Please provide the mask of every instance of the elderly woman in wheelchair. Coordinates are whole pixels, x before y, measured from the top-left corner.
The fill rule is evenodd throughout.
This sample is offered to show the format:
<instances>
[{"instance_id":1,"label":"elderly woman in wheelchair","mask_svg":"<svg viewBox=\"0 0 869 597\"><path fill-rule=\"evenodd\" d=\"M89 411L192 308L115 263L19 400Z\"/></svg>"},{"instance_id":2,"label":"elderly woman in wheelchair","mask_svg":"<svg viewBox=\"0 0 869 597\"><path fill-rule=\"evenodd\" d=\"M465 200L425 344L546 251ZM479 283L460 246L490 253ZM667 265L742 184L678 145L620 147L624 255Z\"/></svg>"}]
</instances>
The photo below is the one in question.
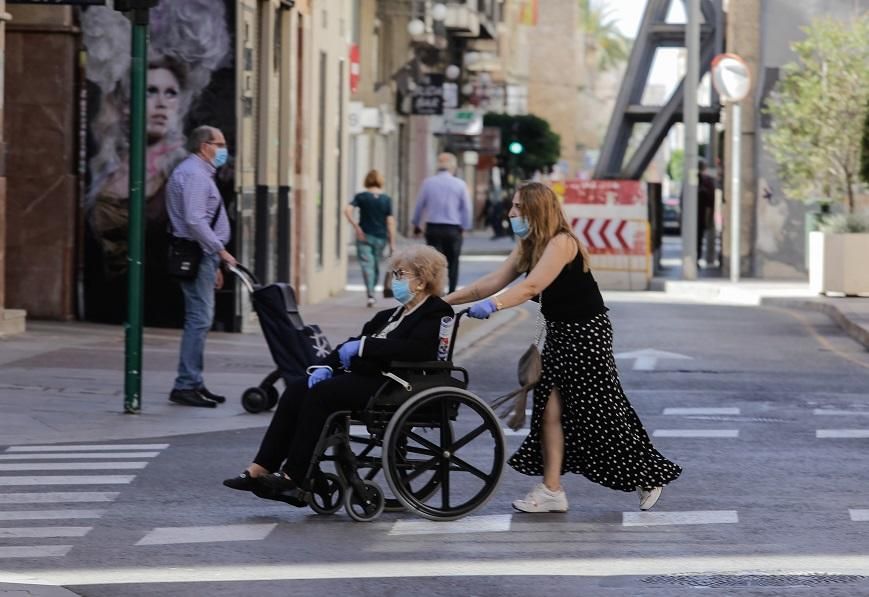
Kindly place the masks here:
<instances>
[{"instance_id":1,"label":"elderly woman in wheelchair","mask_svg":"<svg viewBox=\"0 0 869 597\"><path fill-rule=\"evenodd\" d=\"M308 505L320 514L332 514L343 506L355 520L373 520L386 508L408 507L431 519L455 519L482 505L491 496L499 478L503 460L503 437L495 416L483 401L465 390L468 374L447 361L436 361L442 320L453 316L453 309L440 298L445 285L446 259L431 247L416 245L398 252L392 260L394 296L401 306L380 312L364 325L361 334L342 343L318 365L309 368L309 378L286 388L252 463L238 476L224 481L224 486L298 506ZM452 470L465 472L484 481L482 489L461 498L449 484ZM456 439L456 422L460 409L476 415L478 427ZM396 497L388 499L374 479L382 472ZM336 474L321 471L321 463L334 461ZM441 494L440 505L427 504L437 492ZM485 430L491 438L488 448L481 445ZM450 454L464 448L469 460ZM364 425L365 435L350 433Z\"/></svg>"}]
</instances>

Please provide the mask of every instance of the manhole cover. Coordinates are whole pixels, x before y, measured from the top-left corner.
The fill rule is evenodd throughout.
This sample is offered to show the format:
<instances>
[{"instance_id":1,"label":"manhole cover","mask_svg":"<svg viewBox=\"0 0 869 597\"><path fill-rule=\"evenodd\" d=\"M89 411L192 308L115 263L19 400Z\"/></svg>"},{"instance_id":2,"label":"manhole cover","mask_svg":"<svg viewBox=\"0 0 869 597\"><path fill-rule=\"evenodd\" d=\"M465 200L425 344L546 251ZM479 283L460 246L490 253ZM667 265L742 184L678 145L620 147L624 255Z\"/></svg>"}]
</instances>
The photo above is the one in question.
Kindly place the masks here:
<instances>
[{"instance_id":1,"label":"manhole cover","mask_svg":"<svg viewBox=\"0 0 869 597\"><path fill-rule=\"evenodd\" d=\"M642 579L644 583L656 585L681 586L713 588L726 587L808 587L822 585L841 585L865 581L867 577L856 575L750 575L681 575L653 576Z\"/></svg>"}]
</instances>

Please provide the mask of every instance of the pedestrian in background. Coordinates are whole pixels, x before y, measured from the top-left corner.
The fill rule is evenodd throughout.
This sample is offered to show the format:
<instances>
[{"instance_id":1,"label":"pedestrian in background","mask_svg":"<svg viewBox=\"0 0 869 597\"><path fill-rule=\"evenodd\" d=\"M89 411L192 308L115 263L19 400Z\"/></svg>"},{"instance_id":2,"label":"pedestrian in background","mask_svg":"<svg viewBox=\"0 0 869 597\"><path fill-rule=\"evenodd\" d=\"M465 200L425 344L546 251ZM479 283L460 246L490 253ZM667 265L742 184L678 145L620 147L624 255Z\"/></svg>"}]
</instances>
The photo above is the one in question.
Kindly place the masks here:
<instances>
[{"instance_id":1,"label":"pedestrian in background","mask_svg":"<svg viewBox=\"0 0 869 597\"><path fill-rule=\"evenodd\" d=\"M448 266L449 292L453 292L457 286L460 257L464 231L472 229L472 210L470 197L466 183L454 175L457 168L457 157L450 153L441 153L437 158L437 173L425 179L421 185L412 221L415 236L422 234L421 224L425 227L425 242L439 251L446 257Z\"/></svg>"},{"instance_id":2,"label":"pedestrian in background","mask_svg":"<svg viewBox=\"0 0 869 597\"><path fill-rule=\"evenodd\" d=\"M496 270L444 299L453 305L482 300L470 308L470 317L488 318L491 313L538 298L546 327L546 339L542 354L542 375L534 390L530 433L508 463L525 475L543 475L543 482L535 486L524 499L513 501L513 507L522 512L565 512L569 504L559 479L564 472L580 473L592 481L616 490L639 493L641 510L648 510L656 503L664 486L678 477L682 469L662 456L654 447L621 387L612 349L612 327L601 294L590 270L588 254L567 223L555 193L543 183L526 183L513 197L509 223L520 240L505 262ZM528 277L505 292L489 299L524 273Z\"/></svg>"},{"instance_id":3,"label":"pedestrian in background","mask_svg":"<svg viewBox=\"0 0 869 597\"><path fill-rule=\"evenodd\" d=\"M376 302L374 293L379 275L379 264L388 243L391 255L395 250L395 219L392 213L392 199L383 192L384 176L377 170L370 170L363 181L366 191L356 194L351 203L343 209L345 216L355 229L357 256L360 265L367 294L367 307L373 307ZM358 224L354 217L354 207L359 209Z\"/></svg>"},{"instance_id":4,"label":"pedestrian in background","mask_svg":"<svg viewBox=\"0 0 869 597\"><path fill-rule=\"evenodd\" d=\"M698 202L697 221L697 257L698 263L703 254L704 244L707 226L713 216L715 199L715 180L706 173L707 165L706 161L701 159L698 163L698 175L697 198ZM707 262L707 266L713 262L715 258L710 258Z\"/></svg>"},{"instance_id":5,"label":"pedestrian in background","mask_svg":"<svg viewBox=\"0 0 869 597\"><path fill-rule=\"evenodd\" d=\"M228 155L224 135L216 127L200 126L191 133L187 143L191 154L174 169L167 184L166 203L172 234L175 238L197 242L202 253L195 277L180 280L185 306L185 314L177 374L169 400L182 406L213 407L225 401L225 397L214 394L205 387L203 380L204 347L207 334L212 326L214 314L215 290L223 287L223 275L220 268L221 262L236 266L236 260L225 248L230 239L230 226L222 198L214 181L216 170L227 162Z\"/></svg>"}]
</instances>

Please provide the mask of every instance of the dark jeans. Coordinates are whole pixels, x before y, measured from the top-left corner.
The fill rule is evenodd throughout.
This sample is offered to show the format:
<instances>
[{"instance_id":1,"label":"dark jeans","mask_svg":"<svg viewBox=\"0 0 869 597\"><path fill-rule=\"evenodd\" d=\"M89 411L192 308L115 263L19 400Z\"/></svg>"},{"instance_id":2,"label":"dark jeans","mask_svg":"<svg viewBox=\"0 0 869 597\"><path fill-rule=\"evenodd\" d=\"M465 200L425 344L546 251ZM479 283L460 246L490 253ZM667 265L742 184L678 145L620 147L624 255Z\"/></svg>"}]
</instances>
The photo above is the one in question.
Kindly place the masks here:
<instances>
[{"instance_id":1,"label":"dark jeans","mask_svg":"<svg viewBox=\"0 0 869 597\"><path fill-rule=\"evenodd\" d=\"M182 280L180 284L183 292L185 304L185 315L177 374L173 388L178 390L195 389L203 386L203 359L206 337L212 326L214 316L215 288L216 275L220 264L220 258L217 254L203 255L196 278L188 280Z\"/></svg>"},{"instance_id":2,"label":"dark jeans","mask_svg":"<svg viewBox=\"0 0 869 597\"><path fill-rule=\"evenodd\" d=\"M459 259L461 252L463 238L461 226L446 224L427 224L425 232L426 243L441 252L446 258L448 266L449 288L449 292L455 291L458 279L459 263Z\"/></svg>"},{"instance_id":3,"label":"dark jeans","mask_svg":"<svg viewBox=\"0 0 869 597\"><path fill-rule=\"evenodd\" d=\"M253 462L272 472L277 472L285 461L283 468L296 483L302 483L305 479L324 425L331 414L343 410L360 410L365 407L369 399L386 379L379 376L365 376L348 373L337 375L308 389L306 378L288 386L281 397L271 422L263 438L258 452Z\"/></svg>"}]
</instances>

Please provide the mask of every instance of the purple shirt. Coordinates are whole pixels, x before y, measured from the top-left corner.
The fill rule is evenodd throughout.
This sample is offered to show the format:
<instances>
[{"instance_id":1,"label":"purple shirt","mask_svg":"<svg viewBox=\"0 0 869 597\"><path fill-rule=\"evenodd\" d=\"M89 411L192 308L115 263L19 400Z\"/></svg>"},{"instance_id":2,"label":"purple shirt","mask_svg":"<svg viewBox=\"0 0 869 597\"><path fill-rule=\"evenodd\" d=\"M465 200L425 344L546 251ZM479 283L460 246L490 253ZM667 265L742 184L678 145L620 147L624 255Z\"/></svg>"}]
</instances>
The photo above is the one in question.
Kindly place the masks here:
<instances>
[{"instance_id":1,"label":"purple shirt","mask_svg":"<svg viewBox=\"0 0 869 597\"><path fill-rule=\"evenodd\" d=\"M189 239L198 241L205 254L213 254L223 250L230 239L230 228L226 209L222 208L212 230L211 222L223 200L214 181L216 169L196 154L191 154L173 170L168 182L166 192L166 202L172 233L176 237Z\"/></svg>"},{"instance_id":2,"label":"purple shirt","mask_svg":"<svg viewBox=\"0 0 869 597\"><path fill-rule=\"evenodd\" d=\"M413 226L418 227L422 220L427 224L445 224L456 225L468 230L472 228L472 217L470 199L466 183L445 170L441 170L435 175L425 179L420 189L412 222Z\"/></svg>"}]
</instances>

